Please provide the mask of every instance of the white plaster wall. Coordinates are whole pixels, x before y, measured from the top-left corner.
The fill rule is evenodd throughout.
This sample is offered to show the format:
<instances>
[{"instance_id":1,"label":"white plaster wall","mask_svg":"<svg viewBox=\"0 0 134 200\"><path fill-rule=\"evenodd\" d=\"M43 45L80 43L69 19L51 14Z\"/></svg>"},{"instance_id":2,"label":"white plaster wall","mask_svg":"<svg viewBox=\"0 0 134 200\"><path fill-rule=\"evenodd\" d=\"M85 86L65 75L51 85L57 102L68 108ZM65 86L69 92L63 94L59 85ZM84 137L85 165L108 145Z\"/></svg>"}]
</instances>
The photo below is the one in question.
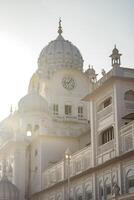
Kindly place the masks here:
<instances>
[{"instance_id":1,"label":"white plaster wall","mask_svg":"<svg viewBox=\"0 0 134 200\"><path fill-rule=\"evenodd\" d=\"M86 133L88 134L83 135L80 137L79 138L80 149L84 148L85 147L91 143L91 139L90 132Z\"/></svg>"},{"instance_id":2,"label":"white plaster wall","mask_svg":"<svg viewBox=\"0 0 134 200\"><path fill-rule=\"evenodd\" d=\"M64 159L64 154L67 148L70 148L71 153L73 153L79 149L79 143L78 139L74 138L62 137L48 137L46 136L41 138L41 155L42 171L43 171L49 166L53 163L51 162L57 162L63 159Z\"/></svg>"},{"instance_id":3,"label":"white plaster wall","mask_svg":"<svg viewBox=\"0 0 134 200\"><path fill-rule=\"evenodd\" d=\"M52 77L48 80L44 80L46 85L46 88L43 89L45 89L44 94L46 94L46 97L47 99L53 97L57 98L58 96L65 97L75 97L79 98L79 99L83 97L87 94L89 93L89 88L91 87L89 83L89 81L85 74L78 70L74 69L63 69L56 71ZM62 85L62 79L66 76L72 76L70 77L74 78L76 84L75 85L74 89L70 90L65 89Z\"/></svg>"}]
</instances>

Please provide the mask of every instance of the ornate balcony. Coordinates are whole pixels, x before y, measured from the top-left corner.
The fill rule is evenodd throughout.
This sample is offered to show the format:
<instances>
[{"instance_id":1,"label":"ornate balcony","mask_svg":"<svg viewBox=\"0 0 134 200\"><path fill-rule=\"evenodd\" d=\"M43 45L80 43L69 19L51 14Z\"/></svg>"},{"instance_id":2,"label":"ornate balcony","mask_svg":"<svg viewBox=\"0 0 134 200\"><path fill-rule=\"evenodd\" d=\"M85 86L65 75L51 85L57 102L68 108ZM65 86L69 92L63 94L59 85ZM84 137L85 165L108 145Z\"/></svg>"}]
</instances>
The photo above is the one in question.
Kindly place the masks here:
<instances>
[{"instance_id":1,"label":"ornate balcony","mask_svg":"<svg viewBox=\"0 0 134 200\"><path fill-rule=\"evenodd\" d=\"M115 148L115 141L113 140L112 140L107 143L102 145L98 148L97 155L98 153L97 158L97 164L101 164L107 161L108 160L113 159L111 158L115 157L116 153Z\"/></svg>"},{"instance_id":2,"label":"ornate balcony","mask_svg":"<svg viewBox=\"0 0 134 200\"><path fill-rule=\"evenodd\" d=\"M113 72L114 70L113 69L111 70L107 73L98 81L94 84L94 90L95 90L101 86L102 86L103 83L112 77L114 73Z\"/></svg>"},{"instance_id":3,"label":"ornate balcony","mask_svg":"<svg viewBox=\"0 0 134 200\"><path fill-rule=\"evenodd\" d=\"M103 120L112 114L112 104L111 104L105 108L97 113L97 117L98 121L102 121Z\"/></svg>"},{"instance_id":4,"label":"ornate balcony","mask_svg":"<svg viewBox=\"0 0 134 200\"><path fill-rule=\"evenodd\" d=\"M70 164L70 177L72 177L92 167L92 160L91 147L89 146L81 150L76 153L72 154ZM47 188L53 185L66 179L66 172L65 161L62 161L46 169L43 174L43 189Z\"/></svg>"},{"instance_id":5,"label":"ornate balcony","mask_svg":"<svg viewBox=\"0 0 134 200\"><path fill-rule=\"evenodd\" d=\"M134 149L134 121L133 121L128 124L122 127L120 131L120 136L121 140L119 141L121 141L120 145L120 149L121 153L125 153Z\"/></svg>"}]
</instances>

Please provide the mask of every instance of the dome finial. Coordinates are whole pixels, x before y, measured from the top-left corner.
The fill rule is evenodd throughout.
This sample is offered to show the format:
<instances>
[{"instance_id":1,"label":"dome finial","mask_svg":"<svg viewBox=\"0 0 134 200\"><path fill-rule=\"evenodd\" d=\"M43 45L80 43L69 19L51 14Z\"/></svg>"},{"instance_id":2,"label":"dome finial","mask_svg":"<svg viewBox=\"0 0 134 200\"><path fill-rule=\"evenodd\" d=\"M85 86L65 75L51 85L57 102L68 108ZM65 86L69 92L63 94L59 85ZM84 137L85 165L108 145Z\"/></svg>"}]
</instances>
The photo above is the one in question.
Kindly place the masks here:
<instances>
[{"instance_id":1,"label":"dome finial","mask_svg":"<svg viewBox=\"0 0 134 200\"><path fill-rule=\"evenodd\" d=\"M62 30L61 22L61 18L59 18L59 24L58 31L59 35L61 35L63 31Z\"/></svg>"}]
</instances>

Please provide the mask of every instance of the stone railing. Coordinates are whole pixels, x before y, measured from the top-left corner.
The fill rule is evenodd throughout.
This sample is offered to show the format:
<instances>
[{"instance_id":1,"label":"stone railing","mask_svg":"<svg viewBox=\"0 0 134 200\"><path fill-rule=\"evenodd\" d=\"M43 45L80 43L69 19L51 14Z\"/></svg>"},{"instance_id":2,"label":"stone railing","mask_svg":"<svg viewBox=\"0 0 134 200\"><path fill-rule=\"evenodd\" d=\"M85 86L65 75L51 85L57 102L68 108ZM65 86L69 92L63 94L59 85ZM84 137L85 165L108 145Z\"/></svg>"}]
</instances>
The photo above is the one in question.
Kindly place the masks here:
<instances>
[{"instance_id":1,"label":"stone railing","mask_svg":"<svg viewBox=\"0 0 134 200\"><path fill-rule=\"evenodd\" d=\"M82 171L86 171L85 170L92 167L92 155L91 146L89 146L84 148L78 152L74 153L71 158L70 167L70 176L74 176L82 172Z\"/></svg>"},{"instance_id":2,"label":"stone railing","mask_svg":"<svg viewBox=\"0 0 134 200\"><path fill-rule=\"evenodd\" d=\"M97 113L97 117L98 121L104 120L105 118L112 114L112 104L108 106L102 110L98 112Z\"/></svg>"},{"instance_id":3,"label":"stone railing","mask_svg":"<svg viewBox=\"0 0 134 200\"><path fill-rule=\"evenodd\" d=\"M57 163L51 167L47 168L47 170L45 170L43 174L43 179L45 179L41 182L43 182L43 188L48 188L50 186L54 185L54 184L59 182L63 180L64 180L64 162L62 161L58 163Z\"/></svg>"},{"instance_id":4,"label":"stone railing","mask_svg":"<svg viewBox=\"0 0 134 200\"><path fill-rule=\"evenodd\" d=\"M101 86L102 86L104 82L105 82L112 77L123 77L130 78L134 78L134 73L133 69L120 67L115 67L112 69L101 78L94 84L93 90L95 90Z\"/></svg>"},{"instance_id":5,"label":"stone railing","mask_svg":"<svg viewBox=\"0 0 134 200\"><path fill-rule=\"evenodd\" d=\"M74 122L88 123L88 120L84 117L80 117L72 115L52 115L52 119L56 121L66 121L71 122L69 121Z\"/></svg>"},{"instance_id":6,"label":"stone railing","mask_svg":"<svg viewBox=\"0 0 134 200\"><path fill-rule=\"evenodd\" d=\"M70 166L70 177L74 176L82 172L83 171L92 167L92 157L91 146L89 146L71 155ZM43 189L47 188L57 183L62 181L68 177L66 177L67 171L66 173L67 168L66 165L66 161L64 160L46 169L43 174L43 179L42 181L43 185Z\"/></svg>"},{"instance_id":7,"label":"stone railing","mask_svg":"<svg viewBox=\"0 0 134 200\"><path fill-rule=\"evenodd\" d=\"M105 152L111 150L109 149L114 149L115 143L115 141L114 140L110 140L110 141L102 145L98 148L98 155L101 154L103 154Z\"/></svg>"},{"instance_id":8,"label":"stone railing","mask_svg":"<svg viewBox=\"0 0 134 200\"><path fill-rule=\"evenodd\" d=\"M94 90L98 88L106 81L111 77L113 76L113 69L111 70L107 73L100 79L94 84Z\"/></svg>"},{"instance_id":9,"label":"stone railing","mask_svg":"<svg viewBox=\"0 0 134 200\"><path fill-rule=\"evenodd\" d=\"M121 139L120 141L121 141L120 145L120 149L121 153L126 153L124 152L130 151L134 149L134 121L132 121L132 122L122 127L120 131L120 135Z\"/></svg>"},{"instance_id":10,"label":"stone railing","mask_svg":"<svg viewBox=\"0 0 134 200\"><path fill-rule=\"evenodd\" d=\"M107 143L102 145L98 148L97 155L98 153L97 157L97 161L96 159L97 164L101 164L107 161L108 160L109 160L116 156L115 145L115 141L113 140L112 140Z\"/></svg>"}]
</instances>

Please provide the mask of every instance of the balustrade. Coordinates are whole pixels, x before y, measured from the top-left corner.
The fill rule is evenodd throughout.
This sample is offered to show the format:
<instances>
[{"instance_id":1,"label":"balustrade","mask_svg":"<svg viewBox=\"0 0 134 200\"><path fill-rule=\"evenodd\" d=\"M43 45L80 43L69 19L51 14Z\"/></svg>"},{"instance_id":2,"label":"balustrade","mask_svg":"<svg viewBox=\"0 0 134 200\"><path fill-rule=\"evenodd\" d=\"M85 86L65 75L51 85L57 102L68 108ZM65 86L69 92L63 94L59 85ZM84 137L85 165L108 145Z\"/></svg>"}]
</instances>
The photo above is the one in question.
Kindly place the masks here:
<instances>
[{"instance_id":1,"label":"balustrade","mask_svg":"<svg viewBox=\"0 0 134 200\"><path fill-rule=\"evenodd\" d=\"M120 131L120 135L121 141L120 139L121 143L120 146L121 150L120 148L121 153L125 153L126 152L134 149L134 123L132 120L132 122L122 127Z\"/></svg>"},{"instance_id":2,"label":"balustrade","mask_svg":"<svg viewBox=\"0 0 134 200\"><path fill-rule=\"evenodd\" d=\"M102 121L103 120L107 117L109 117L107 116L112 114L112 104L110 105L105 108L102 108L104 109L98 112L97 113L97 117L98 121Z\"/></svg>"},{"instance_id":3,"label":"balustrade","mask_svg":"<svg viewBox=\"0 0 134 200\"><path fill-rule=\"evenodd\" d=\"M58 121L70 121L73 122L71 121L76 122L81 121L81 123L87 123L88 121L86 118L72 115L54 115L52 116L53 120Z\"/></svg>"},{"instance_id":4,"label":"balustrade","mask_svg":"<svg viewBox=\"0 0 134 200\"><path fill-rule=\"evenodd\" d=\"M75 175L80 173L85 170L92 167L91 146L88 146L81 150L73 154L72 153L70 164L70 177L75 176ZM46 169L43 174L44 174L43 178L44 186L42 187L47 188L67 178L67 177L64 175L68 173L66 173L67 168L65 167L66 163L66 161L62 161Z\"/></svg>"}]
</instances>

